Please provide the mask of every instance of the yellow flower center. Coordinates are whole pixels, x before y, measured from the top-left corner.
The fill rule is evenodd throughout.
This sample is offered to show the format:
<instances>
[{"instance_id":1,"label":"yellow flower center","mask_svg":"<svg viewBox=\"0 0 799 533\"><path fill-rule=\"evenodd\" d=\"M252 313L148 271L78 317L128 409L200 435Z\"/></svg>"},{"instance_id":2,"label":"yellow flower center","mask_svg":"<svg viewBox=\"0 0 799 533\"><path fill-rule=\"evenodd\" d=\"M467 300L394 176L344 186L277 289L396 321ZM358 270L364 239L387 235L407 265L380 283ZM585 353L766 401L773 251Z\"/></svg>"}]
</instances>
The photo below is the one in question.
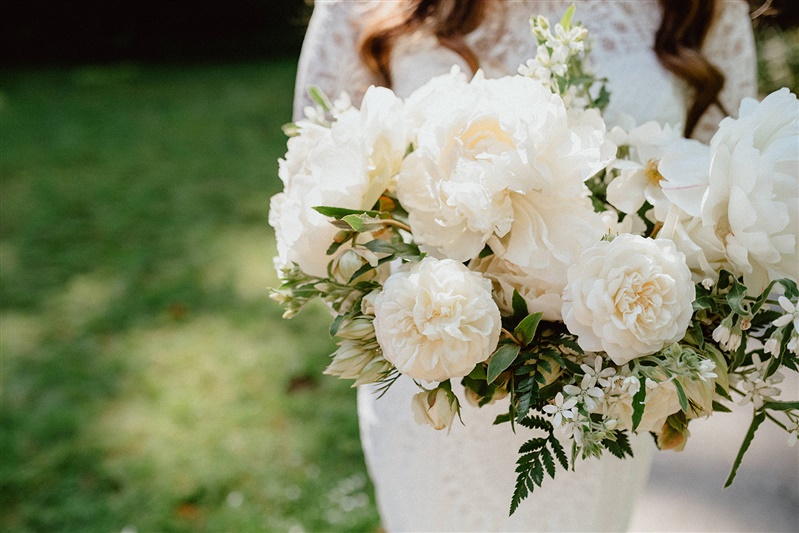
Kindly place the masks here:
<instances>
[{"instance_id":1,"label":"yellow flower center","mask_svg":"<svg viewBox=\"0 0 799 533\"><path fill-rule=\"evenodd\" d=\"M664 179L663 175L659 172L658 168L659 160L655 159L650 159L646 164L644 171L647 177L652 184L656 186L660 186L660 182Z\"/></svg>"}]
</instances>

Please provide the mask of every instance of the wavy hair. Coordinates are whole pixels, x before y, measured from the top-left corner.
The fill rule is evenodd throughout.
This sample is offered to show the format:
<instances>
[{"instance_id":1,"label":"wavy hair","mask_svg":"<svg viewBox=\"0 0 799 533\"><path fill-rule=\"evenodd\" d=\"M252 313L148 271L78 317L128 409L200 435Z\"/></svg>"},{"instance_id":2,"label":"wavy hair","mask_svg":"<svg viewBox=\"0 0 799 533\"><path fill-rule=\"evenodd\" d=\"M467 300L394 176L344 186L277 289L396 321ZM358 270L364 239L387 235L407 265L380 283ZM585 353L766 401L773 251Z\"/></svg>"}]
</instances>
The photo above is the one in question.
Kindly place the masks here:
<instances>
[{"instance_id":1,"label":"wavy hair","mask_svg":"<svg viewBox=\"0 0 799 533\"><path fill-rule=\"evenodd\" d=\"M386 86L391 86L390 57L393 44L397 38L427 26L442 45L458 53L474 72L479 68L478 56L465 44L464 36L475 30L481 24L489 0L406 0L399 5L387 2L391 9L380 10L366 26L359 39L359 48L362 59L373 72L381 77ZM658 0L664 15L655 36L654 50L662 66L692 87L693 97L687 111L684 132L686 137L690 137L701 117L711 105L721 106L718 98L725 81L723 74L702 55L701 48L715 15L718 0Z\"/></svg>"}]
</instances>

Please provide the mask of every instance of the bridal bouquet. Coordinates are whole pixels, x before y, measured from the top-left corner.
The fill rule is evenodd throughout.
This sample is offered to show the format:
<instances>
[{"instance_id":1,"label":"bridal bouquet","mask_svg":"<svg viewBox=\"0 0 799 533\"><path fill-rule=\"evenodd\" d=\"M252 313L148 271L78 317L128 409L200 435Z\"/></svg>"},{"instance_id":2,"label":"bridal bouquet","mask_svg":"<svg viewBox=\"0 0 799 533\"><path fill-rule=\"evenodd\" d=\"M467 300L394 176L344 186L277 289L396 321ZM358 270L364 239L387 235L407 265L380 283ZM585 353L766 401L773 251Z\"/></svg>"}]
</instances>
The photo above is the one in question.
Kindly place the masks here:
<instances>
[{"instance_id":1,"label":"bridal bouquet","mask_svg":"<svg viewBox=\"0 0 799 533\"><path fill-rule=\"evenodd\" d=\"M709 145L682 138L674 127L652 123L607 129L601 112L609 97L600 80L587 71L586 28L572 22L572 8L554 28L542 17L531 20L538 53L513 76L487 80L479 71L470 81L459 71L432 80L403 101L387 88L370 87L357 110L345 95L333 102L315 88L310 91L318 107L306 109L306 118L288 126L288 150L278 169L285 189L271 200L270 220L277 238L282 285L272 292L291 318L312 298L321 298L333 312L330 330L339 344L325 373L386 389L398 378L414 379L421 389L410 406L417 421L438 429L451 428L464 400L479 406L503 399L509 410L495 422L539 430L521 447L511 511L559 465L573 468L576 460L609 452L620 457L631 454L628 433L652 432L660 449L683 449L690 420L727 410L725 400L753 405L754 418L726 483L731 483L758 426L768 417L797 440L799 401L777 401L784 371L797 371L799 348L799 194L799 101L786 89L742 104L738 118L725 118ZM460 400L452 388L456 378L464 390Z\"/></svg>"}]
</instances>

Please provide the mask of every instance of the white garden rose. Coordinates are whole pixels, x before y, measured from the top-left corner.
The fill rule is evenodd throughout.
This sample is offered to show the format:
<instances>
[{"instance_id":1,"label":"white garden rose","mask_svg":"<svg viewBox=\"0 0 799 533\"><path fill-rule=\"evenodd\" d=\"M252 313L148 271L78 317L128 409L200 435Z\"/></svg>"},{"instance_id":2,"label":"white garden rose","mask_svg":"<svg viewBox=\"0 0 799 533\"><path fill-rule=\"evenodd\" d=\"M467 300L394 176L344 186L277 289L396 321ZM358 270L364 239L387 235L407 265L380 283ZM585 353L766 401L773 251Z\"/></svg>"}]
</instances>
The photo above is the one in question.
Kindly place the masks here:
<instances>
[{"instance_id":1,"label":"white garden rose","mask_svg":"<svg viewBox=\"0 0 799 533\"><path fill-rule=\"evenodd\" d=\"M683 210L700 218L703 227L712 229L724 252L724 267L743 277L750 292L759 294L771 280L785 277L797 279L799 275L799 152L799 100L787 89L782 89L769 95L760 103L752 99L742 101L738 119L727 118L722 121L707 150L691 159L675 155L673 165L667 158L660 162L660 172L669 180L686 181L685 167L705 169L704 175L693 171L693 179L687 179L697 184L706 184L697 213L682 205Z\"/></svg>"},{"instance_id":2,"label":"white garden rose","mask_svg":"<svg viewBox=\"0 0 799 533\"><path fill-rule=\"evenodd\" d=\"M419 126L414 150L403 163L398 180L398 198L408 213L415 241L432 254L463 261L476 257L486 244L496 249L499 239L507 239L500 247L515 255L514 263L526 267L530 257L535 257L538 263L546 263L550 257L560 255L560 249L573 241L548 236L547 232L570 232L574 225L564 228L559 223L551 224L538 213L542 205L549 208L558 203L585 199L589 193L584 181L607 164L615 153L615 146L606 139L604 123L596 110L568 114L562 100L536 81L518 76L487 81L479 72L470 84L460 83L447 77L447 98L436 98L436 105L426 109L425 122ZM430 101L429 87L424 86L408 100ZM584 217L578 217L577 225L585 225Z\"/></svg>"},{"instance_id":3,"label":"white garden rose","mask_svg":"<svg viewBox=\"0 0 799 533\"><path fill-rule=\"evenodd\" d=\"M684 335L692 315L692 303L695 297L695 288L683 254L679 253L671 241L649 239L634 235L620 235L610 242L602 241L584 252L577 263L567 270L568 283L564 291L563 320L570 331L578 337L578 343L584 350L594 352L605 351L615 364L624 364L635 358L655 353L667 344L679 341Z\"/></svg>"},{"instance_id":4,"label":"white garden rose","mask_svg":"<svg viewBox=\"0 0 799 533\"><path fill-rule=\"evenodd\" d=\"M355 209L370 209L382 193L392 184L408 146L408 140L405 127L402 101L388 89L371 87L365 94L360 111L353 108L343 111L329 129L306 120L298 121L299 135L289 138L287 155L279 163L279 174L285 189L271 199L269 221L275 230L278 252L277 267L295 262L307 275L326 277L330 257L325 254L338 230L330 223L330 219L312 210L316 206L331 206Z\"/></svg>"},{"instance_id":5,"label":"white garden rose","mask_svg":"<svg viewBox=\"0 0 799 533\"><path fill-rule=\"evenodd\" d=\"M407 264L390 276L374 300L374 328L385 358L396 366L398 371L415 379L439 381L467 375L477 364L486 360L497 347L501 326L500 310L491 298L491 282L458 262L447 259L439 260L428 257L420 262Z\"/></svg>"}]
</instances>

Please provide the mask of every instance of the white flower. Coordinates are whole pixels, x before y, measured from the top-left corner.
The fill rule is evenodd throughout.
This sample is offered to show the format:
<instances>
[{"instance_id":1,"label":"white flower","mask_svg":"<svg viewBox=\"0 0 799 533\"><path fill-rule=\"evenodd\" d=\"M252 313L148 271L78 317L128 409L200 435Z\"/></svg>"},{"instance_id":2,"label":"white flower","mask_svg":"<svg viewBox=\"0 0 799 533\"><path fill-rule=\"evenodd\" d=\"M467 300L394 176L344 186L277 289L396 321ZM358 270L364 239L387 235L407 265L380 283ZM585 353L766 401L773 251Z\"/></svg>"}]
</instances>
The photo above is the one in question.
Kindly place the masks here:
<instances>
[{"instance_id":1,"label":"white flower","mask_svg":"<svg viewBox=\"0 0 799 533\"><path fill-rule=\"evenodd\" d=\"M463 262L476 257L486 245L505 238L504 246L516 265L526 267L530 256L539 258L539 263L547 262L568 244L556 234L578 229L577 237L589 232L596 220L590 208L567 228L561 229L561 221L552 223L551 212L541 214L540 207L556 204L561 214L566 210L561 203L587 200L588 191L584 181L607 164L616 148L605 137L605 126L597 112L567 113L562 100L536 81L519 76L488 80L479 72L469 84L459 84L449 76L446 83L436 79L419 89L422 98L412 95L409 100L434 101L436 106L424 105L425 122L419 126L414 151L405 158L398 180L398 199L408 212L414 238L426 251ZM430 95L430 84L435 87L442 85L449 91L444 95Z\"/></svg>"},{"instance_id":2,"label":"white flower","mask_svg":"<svg viewBox=\"0 0 799 533\"><path fill-rule=\"evenodd\" d=\"M408 145L402 103L390 90L383 88L370 88L365 94L360 111L350 108L342 111L329 129L306 121L298 121L299 135L288 139L288 149L285 159L279 160L279 174L285 189L271 199L269 222L275 229L279 257L275 260L278 266L296 263L308 276L327 277L327 264L331 259L326 252L338 231L327 218L312 209L316 206L332 206L356 209L370 209L379 197L390 185L398 170Z\"/></svg>"},{"instance_id":3,"label":"white flower","mask_svg":"<svg viewBox=\"0 0 799 533\"><path fill-rule=\"evenodd\" d=\"M787 298L781 295L778 300L781 308L787 313L772 322L777 327L785 326L792 322L795 331L799 331L799 309Z\"/></svg>"},{"instance_id":4,"label":"white flower","mask_svg":"<svg viewBox=\"0 0 799 533\"><path fill-rule=\"evenodd\" d=\"M382 290L374 300L374 324L378 341L386 359L395 365L400 372L417 380L440 381L469 374L476 364L486 360L495 349L498 343L501 325L500 313L491 296L491 285L489 281L456 261L447 259L439 260L427 257L420 262L408 264L388 278Z\"/></svg>"},{"instance_id":5,"label":"white flower","mask_svg":"<svg viewBox=\"0 0 799 533\"><path fill-rule=\"evenodd\" d=\"M764 344L764 351L774 357L779 356L780 340L771 336Z\"/></svg>"},{"instance_id":6,"label":"white flower","mask_svg":"<svg viewBox=\"0 0 799 533\"><path fill-rule=\"evenodd\" d=\"M620 171L620 175L609 183L607 190L607 201L624 213L636 213L647 200L655 209L655 218L660 221L664 219L670 204L663 191L664 180L658 169L658 164L667 147L678 141L681 136L679 131L667 125L662 127L655 122L647 122L619 138L618 128L614 128L615 140L629 146L629 159L619 160L610 165Z\"/></svg>"},{"instance_id":7,"label":"white flower","mask_svg":"<svg viewBox=\"0 0 799 533\"><path fill-rule=\"evenodd\" d=\"M610 242L602 241L584 252L577 263L568 270L568 282L564 294L563 319L569 330L578 336L578 342L585 351L605 351L614 363L621 365L635 358L655 353L668 343L678 342L684 335L693 313L692 304L695 294L690 272L684 262L684 256L678 252L670 241L648 239L632 235L621 235Z\"/></svg>"},{"instance_id":8,"label":"white flower","mask_svg":"<svg viewBox=\"0 0 799 533\"><path fill-rule=\"evenodd\" d=\"M685 173L662 160L658 169L668 180L683 181L685 186L707 184L697 214L689 206L682 207L687 213L700 217L704 228L710 228L723 246L725 267L744 278L744 283L751 293L760 293L771 280L787 277L796 280L799 276L799 152L799 101L787 88L768 95L760 104L751 98L742 102L738 119L728 118L723 120L711 141L709 150L695 159L687 159L677 166L706 169L702 172Z\"/></svg>"},{"instance_id":9,"label":"white flower","mask_svg":"<svg viewBox=\"0 0 799 533\"><path fill-rule=\"evenodd\" d=\"M604 394L602 390L596 386L596 378L590 374L585 374L582 379L579 386L569 384L564 386L563 391L572 397L577 398L579 402L583 404L588 412L594 412L598 407L597 399L601 399Z\"/></svg>"},{"instance_id":10,"label":"white flower","mask_svg":"<svg viewBox=\"0 0 799 533\"><path fill-rule=\"evenodd\" d=\"M450 428L458 411L459 405L454 395L442 388L438 388L431 391L425 391L415 394L412 399L412 411L416 422L420 425L429 425L438 430L446 428Z\"/></svg>"},{"instance_id":11,"label":"white flower","mask_svg":"<svg viewBox=\"0 0 799 533\"><path fill-rule=\"evenodd\" d=\"M552 423L556 428L562 425L566 420L573 419L577 412L577 408L576 407L578 400L577 398L570 398L565 401L562 393L558 392L554 400L554 404L549 404L543 407L543 411L551 415L554 415Z\"/></svg>"},{"instance_id":12,"label":"white flower","mask_svg":"<svg viewBox=\"0 0 799 533\"><path fill-rule=\"evenodd\" d=\"M469 268L482 274L492 282L494 297L503 315L512 315L512 297L515 289L524 299L530 312L543 312L543 320L556 321L561 321L562 292L566 283L565 268L557 268L525 269L497 255L491 255L487 257L472 260L469 264Z\"/></svg>"}]
</instances>

